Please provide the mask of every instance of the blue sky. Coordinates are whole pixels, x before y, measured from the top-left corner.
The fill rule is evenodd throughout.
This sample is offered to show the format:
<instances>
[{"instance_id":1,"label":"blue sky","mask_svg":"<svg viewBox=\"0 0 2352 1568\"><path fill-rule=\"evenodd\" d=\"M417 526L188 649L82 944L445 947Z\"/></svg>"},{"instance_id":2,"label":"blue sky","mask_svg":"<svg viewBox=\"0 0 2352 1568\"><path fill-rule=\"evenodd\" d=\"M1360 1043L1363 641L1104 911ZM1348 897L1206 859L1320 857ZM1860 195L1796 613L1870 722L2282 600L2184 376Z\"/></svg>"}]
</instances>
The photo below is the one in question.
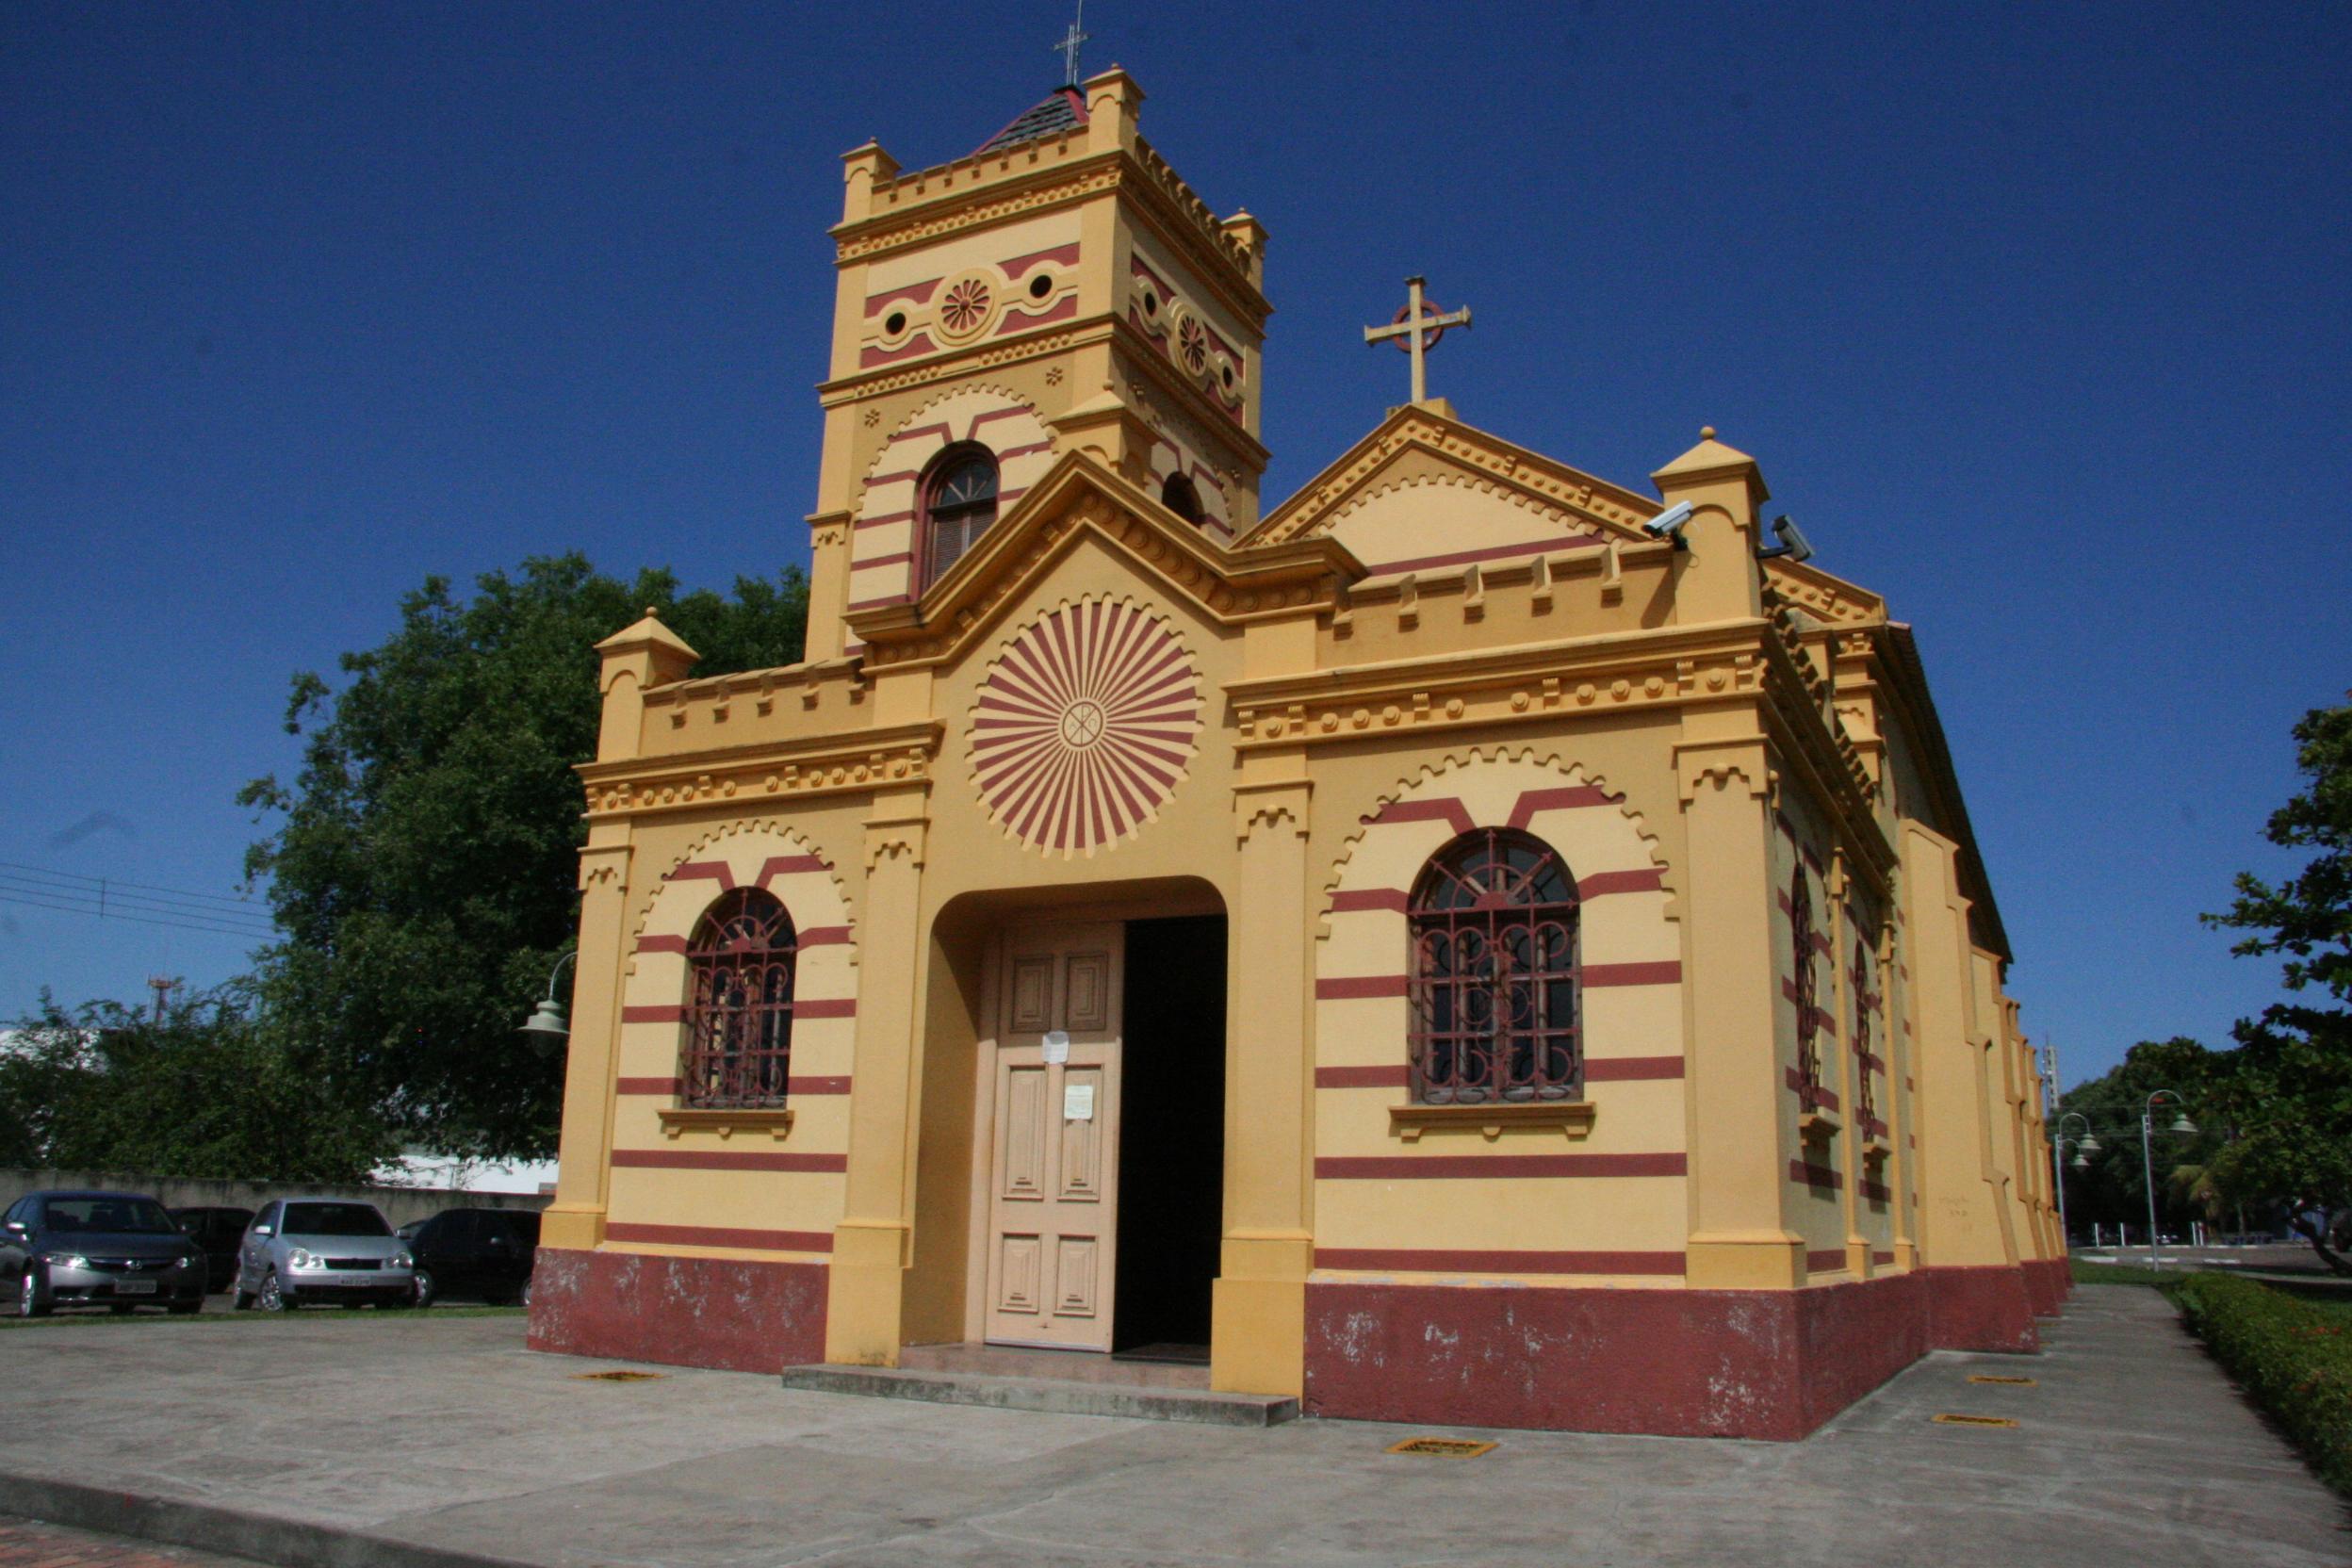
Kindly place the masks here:
<instances>
[{"instance_id":1,"label":"blue sky","mask_svg":"<svg viewBox=\"0 0 2352 1568\"><path fill-rule=\"evenodd\" d=\"M1919 631L2013 942L2028 1030L2061 1043L2069 1080L2104 1068L2136 1038L2188 1033L2213 1041L2274 995L2274 970L2197 927L2240 868L2282 869L2258 831L2294 785L2288 726L2352 683L2352 572L2340 536L2352 482L2352 53L2340 7L1327 6L1093 4L1087 67L1124 63L1148 90L1144 131L1219 212L1246 205L1268 226L1267 500L1284 496L1404 397L1402 357L1361 344L1415 270L1478 320L1433 359L1433 384L1474 424L1636 486L1709 423L1754 455L1830 569L1879 589ZM228 895L253 826L230 798L242 780L292 763L279 723L287 676L383 638L404 588L575 547L615 572L661 563L705 585L806 557L841 152L872 134L909 167L963 155L1054 84L1066 7L352 4L140 7L17 2L0 10L0 555L12 594L0 656L0 862ZM0 1015L58 994L135 996L151 972L216 981L240 967L240 939L0 903Z\"/></svg>"}]
</instances>

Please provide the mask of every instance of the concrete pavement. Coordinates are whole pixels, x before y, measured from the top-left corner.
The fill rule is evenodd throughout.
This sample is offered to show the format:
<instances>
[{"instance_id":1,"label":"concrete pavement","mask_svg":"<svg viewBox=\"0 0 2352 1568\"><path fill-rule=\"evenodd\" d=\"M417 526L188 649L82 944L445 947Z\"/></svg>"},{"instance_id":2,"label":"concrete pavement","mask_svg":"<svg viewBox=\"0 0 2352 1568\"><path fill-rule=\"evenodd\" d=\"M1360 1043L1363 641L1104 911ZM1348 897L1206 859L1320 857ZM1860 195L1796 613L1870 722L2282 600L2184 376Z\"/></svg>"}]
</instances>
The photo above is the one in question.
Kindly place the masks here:
<instances>
[{"instance_id":1,"label":"concrete pavement","mask_svg":"<svg viewBox=\"0 0 2352 1568\"><path fill-rule=\"evenodd\" d=\"M920 1404L782 1389L772 1377L671 1370L643 1382L585 1380L612 1364L526 1352L519 1319L307 1315L257 1330L195 1320L103 1331L37 1325L0 1332L0 1368L14 1417L0 1431L0 1508L290 1563L779 1564L1237 1564L1444 1563L1772 1565L1792 1562L2315 1565L2352 1561L2346 1511L2261 1424L2150 1290L2083 1288L2037 1357L1938 1355L1912 1368L1805 1443L1790 1445L1500 1432L1482 1459L1402 1458L1381 1450L1416 1429L1309 1420L1261 1431ZM2017 1427L1936 1424L1938 1413L2015 1419ZM2034 1378L2034 1386L1968 1381L1971 1374Z\"/></svg>"}]
</instances>

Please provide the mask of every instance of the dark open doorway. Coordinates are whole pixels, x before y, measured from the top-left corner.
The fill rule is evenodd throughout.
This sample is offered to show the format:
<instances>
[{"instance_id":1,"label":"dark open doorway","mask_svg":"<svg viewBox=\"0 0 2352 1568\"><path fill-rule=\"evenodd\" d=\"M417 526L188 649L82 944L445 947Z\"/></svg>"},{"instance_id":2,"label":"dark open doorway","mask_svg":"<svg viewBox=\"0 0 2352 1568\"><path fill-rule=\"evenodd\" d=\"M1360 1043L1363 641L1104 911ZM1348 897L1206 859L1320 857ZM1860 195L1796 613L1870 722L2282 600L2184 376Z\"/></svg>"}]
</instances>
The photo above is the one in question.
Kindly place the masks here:
<instances>
[{"instance_id":1,"label":"dark open doorway","mask_svg":"<svg viewBox=\"0 0 2352 1568\"><path fill-rule=\"evenodd\" d=\"M1210 1339L1212 1285L1220 1265L1226 1043L1226 921L1221 915L1131 921L1126 928L1122 1078L1114 1350L1181 1359L1189 1347L1204 1361Z\"/></svg>"}]
</instances>

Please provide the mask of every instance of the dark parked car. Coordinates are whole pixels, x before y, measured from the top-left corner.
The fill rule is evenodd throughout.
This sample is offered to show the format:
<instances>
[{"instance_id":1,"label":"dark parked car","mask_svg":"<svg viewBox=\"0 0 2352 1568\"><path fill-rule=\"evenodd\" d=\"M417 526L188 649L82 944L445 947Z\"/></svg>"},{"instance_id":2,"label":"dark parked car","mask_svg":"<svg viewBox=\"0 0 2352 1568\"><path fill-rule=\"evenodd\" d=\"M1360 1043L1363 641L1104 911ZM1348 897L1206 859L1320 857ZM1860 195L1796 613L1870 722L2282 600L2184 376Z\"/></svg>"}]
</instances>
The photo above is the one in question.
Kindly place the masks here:
<instances>
[{"instance_id":1,"label":"dark parked car","mask_svg":"<svg viewBox=\"0 0 2352 1568\"><path fill-rule=\"evenodd\" d=\"M217 1292L227 1289L237 1275L241 1240L253 1217L253 1211L233 1206L201 1206L172 1209L171 1216L205 1254L207 1273L206 1291Z\"/></svg>"},{"instance_id":2,"label":"dark parked car","mask_svg":"<svg viewBox=\"0 0 2352 1568\"><path fill-rule=\"evenodd\" d=\"M132 1194L82 1191L43 1191L24 1195L0 1217L0 1283L13 1299L19 1316L38 1317L59 1306L103 1305L125 1315L140 1305L163 1305L175 1314L196 1313L202 1308L205 1282L204 1256L155 1199Z\"/></svg>"},{"instance_id":3,"label":"dark parked car","mask_svg":"<svg viewBox=\"0 0 2352 1568\"><path fill-rule=\"evenodd\" d=\"M528 1303L540 1224L540 1215L531 1211L481 1208L449 1209L403 1231L415 1256L416 1301L420 1308L445 1297L463 1297L500 1303Z\"/></svg>"}]
</instances>

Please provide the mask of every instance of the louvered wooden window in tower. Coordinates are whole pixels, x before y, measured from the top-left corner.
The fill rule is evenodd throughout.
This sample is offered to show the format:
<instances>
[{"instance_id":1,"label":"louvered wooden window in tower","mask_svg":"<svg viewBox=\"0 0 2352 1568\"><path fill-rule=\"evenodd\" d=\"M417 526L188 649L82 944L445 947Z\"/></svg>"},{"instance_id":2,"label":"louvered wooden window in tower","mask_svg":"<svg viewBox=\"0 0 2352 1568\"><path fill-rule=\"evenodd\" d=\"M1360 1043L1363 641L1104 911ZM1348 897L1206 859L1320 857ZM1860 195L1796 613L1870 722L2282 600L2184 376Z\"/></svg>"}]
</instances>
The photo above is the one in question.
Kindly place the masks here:
<instances>
[{"instance_id":1,"label":"louvered wooden window in tower","mask_svg":"<svg viewBox=\"0 0 2352 1568\"><path fill-rule=\"evenodd\" d=\"M998 515L999 472L994 457L985 448L967 443L948 448L932 465L921 489L923 515L921 586L927 589L965 553Z\"/></svg>"},{"instance_id":2,"label":"louvered wooden window in tower","mask_svg":"<svg viewBox=\"0 0 2352 1568\"><path fill-rule=\"evenodd\" d=\"M1540 840L1513 829L1479 829L1457 838L1427 864L1410 899L1411 1091L1416 1103L1462 1104L1572 1100L1580 1093L1578 909L1574 877L1557 854Z\"/></svg>"},{"instance_id":3,"label":"louvered wooden window in tower","mask_svg":"<svg viewBox=\"0 0 2352 1568\"><path fill-rule=\"evenodd\" d=\"M680 1073L682 1105L692 1108L775 1107L784 1104L788 1084L797 938L789 915L777 898L759 889L743 889L724 894L700 922L688 946L689 988Z\"/></svg>"}]
</instances>

